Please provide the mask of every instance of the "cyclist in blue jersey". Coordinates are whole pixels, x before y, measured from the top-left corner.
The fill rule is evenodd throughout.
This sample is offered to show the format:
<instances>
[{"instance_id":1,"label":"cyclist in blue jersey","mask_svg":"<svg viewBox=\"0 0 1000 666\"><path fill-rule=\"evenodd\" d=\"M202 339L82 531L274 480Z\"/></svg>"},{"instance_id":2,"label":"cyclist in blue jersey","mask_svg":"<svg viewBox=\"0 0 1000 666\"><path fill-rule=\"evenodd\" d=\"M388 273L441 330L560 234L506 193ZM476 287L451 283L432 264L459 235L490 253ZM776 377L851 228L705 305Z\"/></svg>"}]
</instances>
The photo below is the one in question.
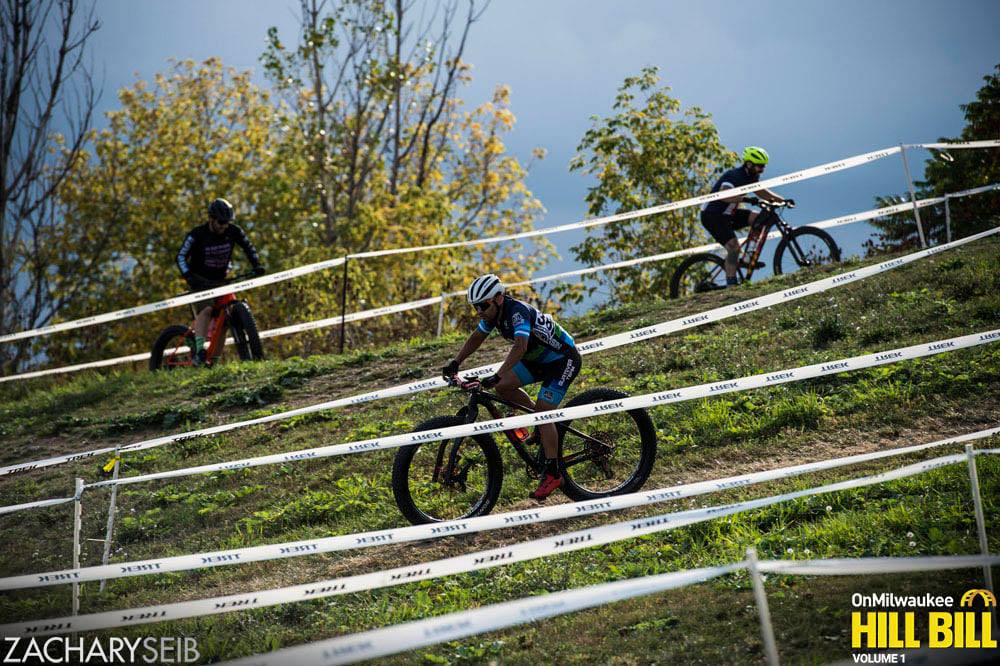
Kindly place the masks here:
<instances>
[{"instance_id":1,"label":"cyclist in blue jersey","mask_svg":"<svg viewBox=\"0 0 1000 666\"><path fill-rule=\"evenodd\" d=\"M468 299L482 318L455 358L441 370L446 379L454 378L464 360L479 348L493 330L498 330L501 336L514 343L506 359L496 373L480 382L484 388L494 387L503 398L538 412L553 410L561 402L568 388L581 370L581 358L572 337L549 316L506 294L502 281L496 275L488 274L476 279L469 287ZM544 474L538 487L529 496L542 501L563 484L563 479L558 464L558 431L553 423L538 425L546 462ZM533 402L520 387L542 381L537 400Z\"/></svg>"},{"instance_id":2,"label":"cyclist in blue jersey","mask_svg":"<svg viewBox=\"0 0 1000 666\"><path fill-rule=\"evenodd\" d=\"M735 230L754 225L758 212L740 209L739 205L746 193L703 204L700 217L703 226L727 251L724 268L728 287L737 284L737 271L740 246L735 234ZM758 182L769 160L769 155L763 148L751 146L744 149L742 165L726 171L718 180L712 188L713 193ZM794 200L784 198L765 188L761 188L752 192L762 199L774 202L787 202L794 206Z\"/></svg>"}]
</instances>

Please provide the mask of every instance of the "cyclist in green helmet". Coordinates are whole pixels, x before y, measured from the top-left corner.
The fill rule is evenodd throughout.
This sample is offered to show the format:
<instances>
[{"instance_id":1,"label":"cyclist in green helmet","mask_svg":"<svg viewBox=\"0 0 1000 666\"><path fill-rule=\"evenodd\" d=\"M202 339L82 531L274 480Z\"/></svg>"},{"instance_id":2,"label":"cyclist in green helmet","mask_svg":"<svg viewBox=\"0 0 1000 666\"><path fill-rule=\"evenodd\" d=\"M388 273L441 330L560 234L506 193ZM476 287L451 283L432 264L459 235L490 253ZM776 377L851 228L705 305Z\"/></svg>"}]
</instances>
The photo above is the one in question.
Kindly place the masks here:
<instances>
[{"instance_id":1,"label":"cyclist in green helmet","mask_svg":"<svg viewBox=\"0 0 1000 666\"><path fill-rule=\"evenodd\" d=\"M726 249L725 270L727 286L736 285L738 281L736 276L740 246L735 234L735 230L753 225L759 213L739 208L740 203L745 195L729 197L703 204L700 217L702 224L712 237ZM743 151L743 164L725 172L714 185L711 191L716 192L758 182L769 160L768 151L756 146L748 146ZM758 198L774 202L783 202L787 200L764 187L753 192ZM794 200L788 199L790 203L794 204Z\"/></svg>"}]
</instances>

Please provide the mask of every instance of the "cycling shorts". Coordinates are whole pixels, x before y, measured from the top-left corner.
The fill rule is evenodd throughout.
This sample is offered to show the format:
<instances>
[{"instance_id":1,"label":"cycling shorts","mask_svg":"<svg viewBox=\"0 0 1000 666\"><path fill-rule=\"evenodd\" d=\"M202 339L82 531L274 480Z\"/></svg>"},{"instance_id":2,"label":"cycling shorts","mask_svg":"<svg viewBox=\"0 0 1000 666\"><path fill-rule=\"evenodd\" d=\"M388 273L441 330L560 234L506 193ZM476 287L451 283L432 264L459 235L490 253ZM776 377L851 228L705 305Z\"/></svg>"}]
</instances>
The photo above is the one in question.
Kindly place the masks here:
<instances>
[{"instance_id":1,"label":"cycling shorts","mask_svg":"<svg viewBox=\"0 0 1000 666\"><path fill-rule=\"evenodd\" d=\"M542 381L542 386L538 394L539 399L556 406L562 401L570 385L579 373L581 366L581 356L575 348L570 348L564 352L564 356L556 360L545 363L523 360L514 366L513 371L523 386Z\"/></svg>"},{"instance_id":2,"label":"cycling shorts","mask_svg":"<svg viewBox=\"0 0 1000 666\"><path fill-rule=\"evenodd\" d=\"M216 299L212 297L211 299L201 300L193 302L191 305L195 316L207 307L212 307ZM194 291L205 291L213 287L205 287L193 290Z\"/></svg>"},{"instance_id":3,"label":"cycling shorts","mask_svg":"<svg viewBox=\"0 0 1000 666\"><path fill-rule=\"evenodd\" d=\"M738 209L731 215L707 211L701 211L701 223L717 242L724 246L730 240L735 238L735 230L749 226L751 211L744 209Z\"/></svg>"}]
</instances>

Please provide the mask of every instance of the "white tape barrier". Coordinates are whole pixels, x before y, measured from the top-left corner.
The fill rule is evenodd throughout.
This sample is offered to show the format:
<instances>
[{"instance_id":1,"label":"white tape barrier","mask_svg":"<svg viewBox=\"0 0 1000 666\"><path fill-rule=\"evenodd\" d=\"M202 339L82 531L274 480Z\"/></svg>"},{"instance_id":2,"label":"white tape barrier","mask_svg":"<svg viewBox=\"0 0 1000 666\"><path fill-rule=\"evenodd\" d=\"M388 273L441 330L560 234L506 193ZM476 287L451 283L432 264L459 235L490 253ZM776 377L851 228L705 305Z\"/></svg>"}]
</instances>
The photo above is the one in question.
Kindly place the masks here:
<instances>
[{"instance_id":1,"label":"white tape barrier","mask_svg":"<svg viewBox=\"0 0 1000 666\"><path fill-rule=\"evenodd\" d=\"M970 555L966 556L852 558L839 558L797 561L791 560L780 560L762 561L757 564L760 571L784 575L856 575L936 571L1000 565L1000 555Z\"/></svg>"},{"instance_id":2,"label":"white tape barrier","mask_svg":"<svg viewBox=\"0 0 1000 666\"><path fill-rule=\"evenodd\" d=\"M379 250L348 255L349 260L457 247L481 245L535 237L607 224L672 211L758 190L797 182L860 166L899 153L901 147L892 147L851 157L739 187L638 210L559 226L495 237L475 239L430 245ZM291 269L272 275L253 279L195 294L190 294L158 302L11 334L0 336L0 343L29 338L135 316L197 301L237 290L242 291L312 273L341 265L346 259L341 257ZM909 147L925 147L958 149L1000 147L1000 139L974 142L919 144L910 144Z\"/></svg>"},{"instance_id":3,"label":"white tape barrier","mask_svg":"<svg viewBox=\"0 0 1000 666\"><path fill-rule=\"evenodd\" d=\"M444 298L464 295L462 291L348 314L344 317L336 316L260 332L261 339L269 338L341 325L342 321L350 322L418 309L440 303ZM524 286L619 269L651 262L658 262L702 252L709 252L719 247L715 242L704 245L581 269L554 274L508 284L508 287ZM105 367L112 365L149 360L150 353L146 352L116 358L41 370L0 377L0 383L10 381ZM912 210L913 203L905 203L833 218L808 224L813 227L825 229L873 219ZM943 197L918 200L917 207L921 208L942 203L948 198L959 198L1000 189L1000 183L949 194ZM778 238L781 233L773 232L768 235L768 239ZM177 351L182 354L188 351L188 347L180 347ZM234 341L229 337L224 344L231 345Z\"/></svg>"},{"instance_id":4,"label":"white tape barrier","mask_svg":"<svg viewBox=\"0 0 1000 666\"><path fill-rule=\"evenodd\" d=\"M0 336L0 342L8 342L16 340L35 337L122 319L163 310L239 291L244 291L258 287L273 284L341 265L346 261L340 257L287 270L198 292L183 295L156 302L34 329Z\"/></svg>"},{"instance_id":5,"label":"white tape barrier","mask_svg":"<svg viewBox=\"0 0 1000 666\"><path fill-rule=\"evenodd\" d=\"M84 615L0 625L0 635L41 635L74 631L87 631L212 615L241 610L254 609L290 602L318 599L495 567L574 551L654 533L814 495L869 486L912 476L968 460L963 453L936 458L878 474L758 499L661 515L605 525L468 554L375 572L281 588L205 599Z\"/></svg>"},{"instance_id":6,"label":"white tape barrier","mask_svg":"<svg viewBox=\"0 0 1000 666\"><path fill-rule=\"evenodd\" d=\"M544 423L553 423L642 408L649 408L695 399L773 386L919 358L1000 341L1000 328L995 330L892 350L734 379L583 405L447 427L432 431L421 431L256 457L102 481L86 485L87 489L116 485L125 485L206 473L325 458L334 456L391 449L483 433L532 427Z\"/></svg>"},{"instance_id":7,"label":"white tape barrier","mask_svg":"<svg viewBox=\"0 0 1000 666\"><path fill-rule=\"evenodd\" d=\"M483 607L279 650L270 653L224 662L225 666L307 666L345 664L372 659L570 613L623 600L701 583L745 568L745 562L729 565L681 571L557 592Z\"/></svg>"},{"instance_id":8,"label":"white tape barrier","mask_svg":"<svg viewBox=\"0 0 1000 666\"><path fill-rule=\"evenodd\" d=\"M899 456L1000 435L999 427L928 443L837 458L707 481L691 483L582 502L557 505L431 524L373 531L308 540L137 561L0 578L0 591L111 579L232 565L364 548L483 532L656 504L848 466Z\"/></svg>"},{"instance_id":9,"label":"white tape barrier","mask_svg":"<svg viewBox=\"0 0 1000 666\"><path fill-rule=\"evenodd\" d=\"M343 317L338 316L259 332L259 337L263 339L340 325L342 319L347 323L425 307L441 302L442 297L438 296L419 300L350 313ZM27 379L55 374L62 374L126 363L145 361L151 357L150 351L131 355L68 366L47 369L0 377L0 383L10 381ZM190 350L187 346L176 347L176 353L185 353ZM233 338L227 338L224 343L231 346L235 342Z\"/></svg>"},{"instance_id":10,"label":"white tape barrier","mask_svg":"<svg viewBox=\"0 0 1000 666\"><path fill-rule=\"evenodd\" d=\"M1000 140L979 140L977 141L954 142L919 143L915 144L906 144L905 148L945 149L973 149L995 147L1000 146Z\"/></svg>"},{"instance_id":11,"label":"white tape barrier","mask_svg":"<svg viewBox=\"0 0 1000 666\"><path fill-rule=\"evenodd\" d=\"M55 498L46 500L30 502L22 504L0 507L0 515L12 513L28 509L35 509L64 504L72 502L77 498L68 496L67 498Z\"/></svg>"},{"instance_id":12,"label":"white tape barrier","mask_svg":"<svg viewBox=\"0 0 1000 666\"><path fill-rule=\"evenodd\" d=\"M348 664L404 652L448 641L452 641L621 601L697 584L746 568L748 564L744 561L729 565L674 572L556 592L405 623L279 650L269 653L223 662L220 666L303 666ZM793 562L767 560L757 562L758 570L783 574L786 569L809 569L789 573L841 575L845 573L901 573L975 568L1000 563L1000 556L947 556L813 560Z\"/></svg>"},{"instance_id":13,"label":"white tape barrier","mask_svg":"<svg viewBox=\"0 0 1000 666\"><path fill-rule=\"evenodd\" d=\"M948 243L883 262L753 299L723 306L694 315L597 339L578 345L578 349L582 355L626 345L707 324L819 293L892 270L944 251L999 233L999 227ZM423 391L446 387L445 382L439 376L406 384L333 400L263 417L140 441L120 448L122 452L143 450L176 442L291 418L320 411L412 394ZM10 465L0 468L0 476L18 473L93 457L116 451L115 447L106 447L88 451ZM464 371L465 376L486 376L499 368L500 362Z\"/></svg>"}]
</instances>

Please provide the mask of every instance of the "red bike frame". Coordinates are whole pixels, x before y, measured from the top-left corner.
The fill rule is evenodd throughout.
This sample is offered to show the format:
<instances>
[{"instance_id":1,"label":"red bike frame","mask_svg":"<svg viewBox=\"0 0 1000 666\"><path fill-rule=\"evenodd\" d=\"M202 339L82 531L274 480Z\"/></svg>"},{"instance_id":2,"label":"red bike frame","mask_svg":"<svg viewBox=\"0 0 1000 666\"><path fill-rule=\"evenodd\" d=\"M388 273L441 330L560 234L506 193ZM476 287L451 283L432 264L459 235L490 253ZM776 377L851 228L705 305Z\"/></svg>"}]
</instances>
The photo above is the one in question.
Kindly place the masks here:
<instances>
[{"instance_id":1,"label":"red bike frame","mask_svg":"<svg viewBox=\"0 0 1000 666\"><path fill-rule=\"evenodd\" d=\"M227 329L226 322L228 305L236 300L235 295L231 293L214 298L212 305L212 313L206 339L206 363L210 365L213 360L221 355L225 340L224 336ZM187 358L178 358L178 354L183 354L183 348L174 348L165 357L162 364L166 367L192 366L195 350L189 348ZM189 340L193 341L195 335L193 320L186 336Z\"/></svg>"}]
</instances>

